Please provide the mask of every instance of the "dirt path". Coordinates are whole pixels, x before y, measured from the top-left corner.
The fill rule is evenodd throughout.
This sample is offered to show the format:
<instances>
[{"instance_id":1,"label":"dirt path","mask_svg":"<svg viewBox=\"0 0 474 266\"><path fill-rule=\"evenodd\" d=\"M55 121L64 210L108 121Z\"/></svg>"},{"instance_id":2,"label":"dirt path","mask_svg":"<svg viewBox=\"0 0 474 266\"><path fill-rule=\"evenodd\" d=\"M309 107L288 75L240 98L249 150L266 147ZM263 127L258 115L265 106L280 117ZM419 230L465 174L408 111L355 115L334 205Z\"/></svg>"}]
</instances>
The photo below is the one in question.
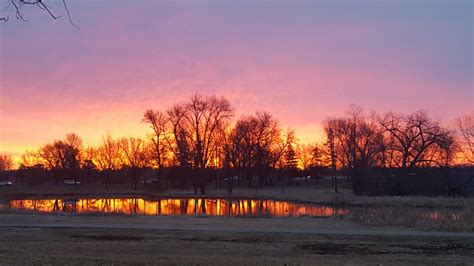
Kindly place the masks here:
<instances>
[{"instance_id":1,"label":"dirt path","mask_svg":"<svg viewBox=\"0 0 474 266\"><path fill-rule=\"evenodd\" d=\"M474 233L454 232L421 231L386 227L366 227L345 222L332 218L313 218L309 217L293 218L245 218L193 216L127 216L107 215L103 216L83 215L60 215L38 214L0 214L0 227L43 228L78 228L101 229L142 229L165 230L203 231L216 232L251 232L274 233L315 234L333 235L398 236L416 236L462 238L474 239Z\"/></svg>"},{"instance_id":2,"label":"dirt path","mask_svg":"<svg viewBox=\"0 0 474 266\"><path fill-rule=\"evenodd\" d=\"M0 231L0 265L130 265L277 265L399 265L473 265L474 239L457 237L397 236L344 235L259 232L207 231L185 230L80 228L59 228L33 227L29 228L11 227Z\"/></svg>"}]
</instances>

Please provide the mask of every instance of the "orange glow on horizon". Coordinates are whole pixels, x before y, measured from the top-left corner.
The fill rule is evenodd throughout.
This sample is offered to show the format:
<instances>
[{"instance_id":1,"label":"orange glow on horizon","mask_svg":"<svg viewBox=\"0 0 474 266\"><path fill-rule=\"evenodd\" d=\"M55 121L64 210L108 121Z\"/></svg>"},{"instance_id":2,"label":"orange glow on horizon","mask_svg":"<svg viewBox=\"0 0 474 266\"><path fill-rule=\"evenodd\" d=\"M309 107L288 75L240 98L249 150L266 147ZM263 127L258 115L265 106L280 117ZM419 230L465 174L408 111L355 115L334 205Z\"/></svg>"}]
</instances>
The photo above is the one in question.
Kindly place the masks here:
<instances>
[{"instance_id":1,"label":"orange glow on horizon","mask_svg":"<svg viewBox=\"0 0 474 266\"><path fill-rule=\"evenodd\" d=\"M80 131L75 132L75 130L67 131L62 135L49 139L45 139L38 143L32 143L29 141L24 144L16 143L3 143L0 139L0 151L12 156L14 163L14 169L17 169L21 163L21 157L27 150L32 151L36 151L40 146L58 139L63 139L67 133L76 133L83 141L84 148L89 146L93 147L100 144L104 135L109 134L114 138L127 137L140 137L146 139L151 132L147 125L142 123L136 124L137 121L130 121L131 126L136 123L135 127L126 127L122 130L116 130L112 132L108 131L104 131L103 133L97 132L91 132L87 134ZM298 142L302 144L323 143L324 141L324 134L322 130L319 126L302 126L300 127L294 128ZM281 128L286 128L283 124ZM117 134L121 132L122 134Z\"/></svg>"}]
</instances>

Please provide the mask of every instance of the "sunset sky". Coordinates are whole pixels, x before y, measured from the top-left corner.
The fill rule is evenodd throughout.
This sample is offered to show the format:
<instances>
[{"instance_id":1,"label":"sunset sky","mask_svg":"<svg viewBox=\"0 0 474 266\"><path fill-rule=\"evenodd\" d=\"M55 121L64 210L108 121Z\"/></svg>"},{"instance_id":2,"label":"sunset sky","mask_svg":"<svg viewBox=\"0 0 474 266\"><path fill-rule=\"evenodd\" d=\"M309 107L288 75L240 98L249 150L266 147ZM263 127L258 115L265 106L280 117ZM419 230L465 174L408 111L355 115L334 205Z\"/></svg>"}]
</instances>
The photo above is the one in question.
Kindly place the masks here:
<instances>
[{"instance_id":1,"label":"sunset sky","mask_svg":"<svg viewBox=\"0 0 474 266\"><path fill-rule=\"evenodd\" d=\"M165 109L174 103L186 100L195 92L226 96L237 111L237 116L259 110L269 111L280 121L283 128L292 127L303 142L319 141L321 137L320 122L328 116L342 115L350 104L361 105L367 111L385 112L389 110L408 113L421 108L448 124L457 116L473 110L473 1L395 1L178 1L68 1L72 17L81 30L74 29L59 2L51 8L63 17L55 21L39 8L26 8L22 11L29 22L17 21L12 12L8 22L0 22L0 153L8 153L17 157L27 149L34 149L44 143L64 138L69 131L78 134L87 145L95 145L107 132L114 136L146 136L148 127L140 122L145 108Z\"/></svg>"}]
</instances>

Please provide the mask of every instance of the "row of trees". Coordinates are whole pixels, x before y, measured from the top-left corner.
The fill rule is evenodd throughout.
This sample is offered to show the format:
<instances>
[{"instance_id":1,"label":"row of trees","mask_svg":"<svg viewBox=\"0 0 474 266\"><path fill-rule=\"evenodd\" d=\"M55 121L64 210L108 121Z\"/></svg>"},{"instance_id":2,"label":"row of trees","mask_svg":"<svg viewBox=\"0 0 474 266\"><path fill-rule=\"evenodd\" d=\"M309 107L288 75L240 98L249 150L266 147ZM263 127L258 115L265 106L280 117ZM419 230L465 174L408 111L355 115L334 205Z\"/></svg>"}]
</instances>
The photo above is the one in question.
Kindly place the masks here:
<instances>
[{"instance_id":1,"label":"row of trees","mask_svg":"<svg viewBox=\"0 0 474 266\"><path fill-rule=\"evenodd\" d=\"M402 115L390 113L380 116L373 115L369 116L364 115L361 108L352 106L346 117L329 119L324 122L324 130L328 138L334 139L334 152L339 166L351 169L377 167L394 167L406 169L417 167L438 166L450 166L455 160L460 147L456 142L454 132L442 126L438 120L431 119L424 110L407 115ZM470 156L466 151L466 160L472 160L472 150Z\"/></svg>"},{"instance_id":2,"label":"row of trees","mask_svg":"<svg viewBox=\"0 0 474 266\"><path fill-rule=\"evenodd\" d=\"M473 116L465 116L456 120L460 134L456 136L456 131L443 126L440 121L429 117L425 111L420 110L408 115L396 114L391 112L381 115L372 114L366 115L360 107L351 106L345 117L333 118L324 121L324 130L328 139L329 154L334 167L345 169L353 180L354 191L358 192L364 188L358 186L360 179L370 176L370 170L377 169L396 169L403 175L413 174L413 168L442 167L449 167L456 163L465 162L472 164L473 155L472 144L474 131Z\"/></svg>"},{"instance_id":3,"label":"row of trees","mask_svg":"<svg viewBox=\"0 0 474 266\"><path fill-rule=\"evenodd\" d=\"M270 113L262 112L243 116L232 122L234 111L227 98L195 94L188 101L177 104L166 110L145 110L142 121L151 129L147 139L130 137L114 139L110 136L103 137L102 142L94 147L84 147L81 139L76 134L68 134L64 140L59 140L43 145L35 152L27 151L21 158L21 168L43 167L55 173L55 180L57 184L64 178L76 178L82 173L94 170L102 174L104 186L110 186L110 174L116 171L126 169L131 177L133 187L136 188L145 168L155 168L159 182L163 181L163 170L169 168L186 169L195 192L205 193L206 186L214 170L219 169L220 174L227 177L236 175L249 186L253 184L258 188L274 183L275 178L283 178L282 173L291 180L299 171L316 168L345 169L353 179L362 175L367 168L395 168L408 171L418 167L448 167L457 163L473 164L474 114L464 116L456 120L457 130L444 127L440 121L430 117L423 111L405 115L390 112L382 115L367 114L359 107L351 106L345 116L325 119L323 126L327 141L320 144L299 144L292 130L283 130L276 119ZM1 156L0 165L4 169L11 168L11 158L9 167L7 156Z\"/></svg>"}]
</instances>

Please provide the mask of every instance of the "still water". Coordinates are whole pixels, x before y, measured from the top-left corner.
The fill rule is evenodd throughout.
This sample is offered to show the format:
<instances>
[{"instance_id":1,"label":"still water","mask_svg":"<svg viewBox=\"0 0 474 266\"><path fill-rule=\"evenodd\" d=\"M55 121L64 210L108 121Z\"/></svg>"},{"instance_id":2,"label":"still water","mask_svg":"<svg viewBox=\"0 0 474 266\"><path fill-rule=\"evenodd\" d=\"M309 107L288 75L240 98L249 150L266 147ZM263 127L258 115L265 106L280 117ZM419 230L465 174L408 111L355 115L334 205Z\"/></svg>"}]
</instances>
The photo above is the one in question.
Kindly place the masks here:
<instances>
[{"instance_id":1,"label":"still water","mask_svg":"<svg viewBox=\"0 0 474 266\"><path fill-rule=\"evenodd\" d=\"M4 208L30 210L45 212L93 213L110 213L129 214L152 215L199 215L222 216L272 216L276 217L295 216L301 216L306 215L311 216L328 217L336 215L344 215L348 213L347 209L316 205L293 203L284 201L266 200L242 199L202 199L198 198L176 199L171 198L154 200L139 198L101 198L99 199L34 199L12 200L2 206Z\"/></svg>"}]
</instances>

